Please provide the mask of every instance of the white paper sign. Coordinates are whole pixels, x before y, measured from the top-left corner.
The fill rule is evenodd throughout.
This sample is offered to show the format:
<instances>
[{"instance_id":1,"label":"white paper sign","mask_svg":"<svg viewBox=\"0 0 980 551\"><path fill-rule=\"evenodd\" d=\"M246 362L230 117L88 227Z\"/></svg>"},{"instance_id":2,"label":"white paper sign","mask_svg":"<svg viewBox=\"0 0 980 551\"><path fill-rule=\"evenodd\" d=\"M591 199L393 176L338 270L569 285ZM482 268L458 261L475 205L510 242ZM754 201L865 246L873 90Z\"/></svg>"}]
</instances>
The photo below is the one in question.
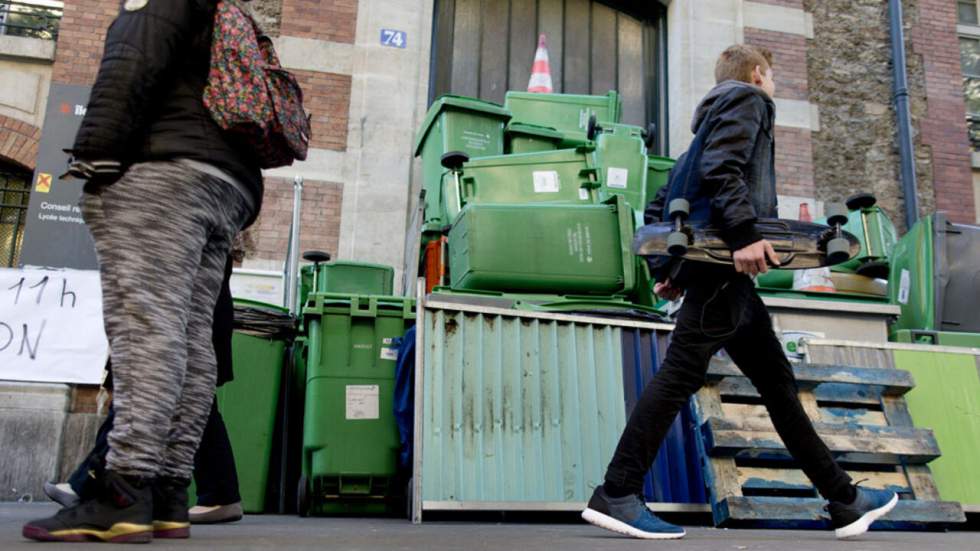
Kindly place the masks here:
<instances>
[{"instance_id":1,"label":"white paper sign","mask_svg":"<svg viewBox=\"0 0 980 551\"><path fill-rule=\"evenodd\" d=\"M535 193L558 193L560 190L560 182L558 173L554 171L534 171L532 174Z\"/></svg>"},{"instance_id":2,"label":"white paper sign","mask_svg":"<svg viewBox=\"0 0 980 551\"><path fill-rule=\"evenodd\" d=\"M628 169L613 167L609 167L607 171L607 186L610 188L623 189L627 189L628 185L629 171Z\"/></svg>"},{"instance_id":3,"label":"white paper sign","mask_svg":"<svg viewBox=\"0 0 980 551\"><path fill-rule=\"evenodd\" d=\"M346 385L346 414L345 416L347 420L362 420L379 419L379 385Z\"/></svg>"},{"instance_id":4,"label":"white paper sign","mask_svg":"<svg viewBox=\"0 0 980 551\"><path fill-rule=\"evenodd\" d=\"M0 273L0 379L39 382L100 384L108 353L108 345L103 326L100 279L98 271L67 270L13 269L1 268Z\"/></svg>"},{"instance_id":5,"label":"white paper sign","mask_svg":"<svg viewBox=\"0 0 980 551\"><path fill-rule=\"evenodd\" d=\"M904 305L908 304L910 296L911 280L911 275L908 269L902 269L900 277L900 283L898 297L898 302Z\"/></svg>"}]
</instances>

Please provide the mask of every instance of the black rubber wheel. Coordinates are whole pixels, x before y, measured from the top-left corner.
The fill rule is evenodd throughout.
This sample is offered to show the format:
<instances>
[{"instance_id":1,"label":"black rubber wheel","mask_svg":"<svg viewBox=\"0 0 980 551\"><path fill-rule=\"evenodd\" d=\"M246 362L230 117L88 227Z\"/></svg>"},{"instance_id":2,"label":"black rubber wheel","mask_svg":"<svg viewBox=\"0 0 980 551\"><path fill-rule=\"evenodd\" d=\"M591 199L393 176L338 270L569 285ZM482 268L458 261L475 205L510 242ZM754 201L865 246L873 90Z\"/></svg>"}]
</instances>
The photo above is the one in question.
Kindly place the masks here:
<instances>
[{"instance_id":1,"label":"black rubber wheel","mask_svg":"<svg viewBox=\"0 0 980 551\"><path fill-rule=\"evenodd\" d=\"M828 224L832 226L839 225L844 225L849 221L847 207L839 203L828 203L825 208L825 212Z\"/></svg>"},{"instance_id":2,"label":"black rubber wheel","mask_svg":"<svg viewBox=\"0 0 980 551\"><path fill-rule=\"evenodd\" d=\"M648 126L645 132L644 137L644 144L648 151L653 149L655 144L656 134L656 124L651 122Z\"/></svg>"},{"instance_id":3,"label":"black rubber wheel","mask_svg":"<svg viewBox=\"0 0 980 551\"><path fill-rule=\"evenodd\" d=\"M685 199L679 198L671 200L668 211L671 219L679 216L685 219L690 215L690 203Z\"/></svg>"},{"instance_id":4,"label":"black rubber wheel","mask_svg":"<svg viewBox=\"0 0 980 551\"><path fill-rule=\"evenodd\" d=\"M300 477L297 488L297 512L300 517L308 517L311 509L309 481L305 475Z\"/></svg>"},{"instance_id":5,"label":"black rubber wheel","mask_svg":"<svg viewBox=\"0 0 980 551\"><path fill-rule=\"evenodd\" d=\"M865 192L861 192L848 197L845 203L848 209L852 211L869 208L873 207L876 204L877 200L873 194Z\"/></svg>"},{"instance_id":6,"label":"black rubber wheel","mask_svg":"<svg viewBox=\"0 0 980 551\"><path fill-rule=\"evenodd\" d=\"M826 253L828 265L836 265L848 261L850 258L850 242L844 238L836 238L831 240L827 244Z\"/></svg>"},{"instance_id":7,"label":"black rubber wheel","mask_svg":"<svg viewBox=\"0 0 980 551\"><path fill-rule=\"evenodd\" d=\"M594 113L589 116L587 127L587 139L591 141L595 140L598 134L600 129L597 123L597 118Z\"/></svg>"},{"instance_id":8,"label":"black rubber wheel","mask_svg":"<svg viewBox=\"0 0 980 551\"><path fill-rule=\"evenodd\" d=\"M863 276L878 279L888 279L890 272L890 264L886 261L878 260L863 263L855 269L856 273Z\"/></svg>"},{"instance_id":9,"label":"black rubber wheel","mask_svg":"<svg viewBox=\"0 0 980 551\"><path fill-rule=\"evenodd\" d=\"M463 164L469 161L470 157L467 153L460 151L451 151L441 155L441 165L445 168L451 170L457 170L461 169Z\"/></svg>"},{"instance_id":10,"label":"black rubber wheel","mask_svg":"<svg viewBox=\"0 0 980 551\"><path fill-rule=\"evenodd\" d=\"M302 258L310 262L317 263L326 262L331 260L331 254L326 252L317 250L311 250L303 253Z\"/></svg>"},{"instance_id":11,"label":"black rubber wheel","mask_svg":"<svg viewBox=\"0 0 980 551\"><path fill-rule=\"evenodd\" d=\"M667 250L670 255L677 257L683 256L687 253L689 245L689 238L687 234L683 232L673 232L668 235L667 244Z\"/></svg>"}]
</instances>

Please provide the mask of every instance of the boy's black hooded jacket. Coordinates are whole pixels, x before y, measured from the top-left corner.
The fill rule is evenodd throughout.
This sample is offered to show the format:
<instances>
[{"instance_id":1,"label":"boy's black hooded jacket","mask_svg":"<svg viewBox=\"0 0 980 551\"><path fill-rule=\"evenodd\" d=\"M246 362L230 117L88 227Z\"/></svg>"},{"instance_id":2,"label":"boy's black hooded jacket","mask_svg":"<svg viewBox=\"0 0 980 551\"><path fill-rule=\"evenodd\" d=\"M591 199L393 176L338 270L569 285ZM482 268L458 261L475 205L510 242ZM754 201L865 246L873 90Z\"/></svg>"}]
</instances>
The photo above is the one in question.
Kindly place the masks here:
<instances>
[{"instance_id":1,"label":"boy's black hooded jacket","mask_svg":"<svg viewBox=\"0 0 980 551\"><path fill-rule=\"evenodd\" d=\"M251 192L255 203L254 213L259 210L263 188L261 172L249 149L219 128L203 104L203 92L210 68L211 36L217 0L129 0L109 29L97 79L92 89L89 104L73 147L74 157L88 161L105 160L119 161L125 166L138 162L186 158L211 164L232 175Z\"/></svg>"}]
</instances>

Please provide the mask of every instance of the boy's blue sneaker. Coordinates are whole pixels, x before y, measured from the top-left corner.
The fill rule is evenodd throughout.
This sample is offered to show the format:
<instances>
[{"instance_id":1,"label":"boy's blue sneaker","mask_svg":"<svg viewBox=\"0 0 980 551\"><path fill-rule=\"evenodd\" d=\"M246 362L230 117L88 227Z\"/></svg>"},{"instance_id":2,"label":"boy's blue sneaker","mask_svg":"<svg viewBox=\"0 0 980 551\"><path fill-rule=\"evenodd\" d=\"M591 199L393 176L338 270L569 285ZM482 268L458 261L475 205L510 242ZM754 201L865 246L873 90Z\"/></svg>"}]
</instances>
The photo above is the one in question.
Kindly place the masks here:
<instances>
[{"instance_id":1,"label":"boy's blue sneaker","mask_svg":"<svg viewBox=\"0 0 980 551\"><path fill-rule=\"evenodd\" d=\"M896 505L898 501L898 496L895 492L887 490L879 490L857 487L855 501L849 505L839 502L830 502L827 507L835 532L836 537L840 539L851 538L861 535L868 531L873 522L890 512Z\"/></svg>"},{"instance_id":2,"label":"boy's blue sneaker","mask_svg":"<svg viewBox=\"0 0 980 551\"><path fill-rule=\"evenodd\" d=\"M684 537L686 533L683 528L666 522L655 516L646 506L640 497L636 495L632 495L620 498L612 498L606 494L601 484L595 490L586 508L582 514L582 518L593 525L628 536L644 539L678 539Z\"/></svg>"}]
</instances>

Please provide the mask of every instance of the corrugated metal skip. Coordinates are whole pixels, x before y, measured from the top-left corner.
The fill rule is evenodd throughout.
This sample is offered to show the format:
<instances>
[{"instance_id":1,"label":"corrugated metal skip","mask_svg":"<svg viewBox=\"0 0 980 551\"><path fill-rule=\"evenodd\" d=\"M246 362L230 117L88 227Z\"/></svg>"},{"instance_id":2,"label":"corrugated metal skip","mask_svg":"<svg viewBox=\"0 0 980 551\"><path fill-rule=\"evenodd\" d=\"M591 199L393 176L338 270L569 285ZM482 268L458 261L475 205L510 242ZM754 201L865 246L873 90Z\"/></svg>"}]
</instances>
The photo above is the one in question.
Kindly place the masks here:
<instances>
[{"instance_id":1,"label":"corrugated metal skip","mask_svg":"<svg viewBox=\"0 0 980 551\"><path fill-rule=\"evenodd\" d=\"M659 450L653 466L645 478L644 494L647 502L676 503L707 503L701 460L695 437L695 420L691 405L682 409L675 420ZM668 332L624 327L623 332L623 372L626 413L631 412L646 386L658 371L667 348Z\"/></svg>"},{"instance_id":2,"label":"corrugated metal skip","mask_svg":"<svg viewBox=\"0 0 980 551\"><path fill-rule=\"evenodd\" d=\"M616 326L448 310L429 310L425 315L423 388L422 499L429 501L486 502L585 502L602 479L624 424L622 329Z\"/></svg>"}]
</instances>

